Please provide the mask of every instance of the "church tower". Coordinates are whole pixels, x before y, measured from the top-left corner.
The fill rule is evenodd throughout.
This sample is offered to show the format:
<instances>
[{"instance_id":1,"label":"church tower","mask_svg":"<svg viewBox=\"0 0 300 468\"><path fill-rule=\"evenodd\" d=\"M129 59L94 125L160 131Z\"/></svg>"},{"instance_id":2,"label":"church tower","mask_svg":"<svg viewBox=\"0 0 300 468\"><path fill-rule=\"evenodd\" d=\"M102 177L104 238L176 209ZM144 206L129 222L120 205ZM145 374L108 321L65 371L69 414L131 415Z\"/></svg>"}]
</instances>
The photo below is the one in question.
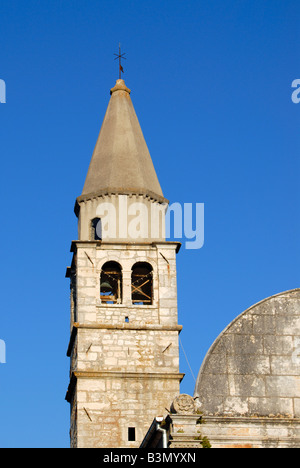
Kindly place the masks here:
<instances>
[{"instance_id":1,"label":"church tower","mask_svg":"<svg viewBox=\"0 0 300 468\"><path fill-rule=\"evenodd\" d=\"M70 381L66 397L71 407L70 447L77 448L122 448L139 447L149 427L156 416L165 414L175 397L180 393L179 386L183 376L179 371L179 356L178 335L182 327L178 325L177 312L176 255L181 245L176 242L167 242L165 238L165 214L168 202L164 197L130 97L130 91L120 78L111 90L111 96L90 164L82 193L76 200L75 211L78 218L78 240L72 242L71 251L73 255L72 264L67 270L67 276L70 280L71 300L70 340L67 354L70 358Z\"/></svg>"}]
</instances>

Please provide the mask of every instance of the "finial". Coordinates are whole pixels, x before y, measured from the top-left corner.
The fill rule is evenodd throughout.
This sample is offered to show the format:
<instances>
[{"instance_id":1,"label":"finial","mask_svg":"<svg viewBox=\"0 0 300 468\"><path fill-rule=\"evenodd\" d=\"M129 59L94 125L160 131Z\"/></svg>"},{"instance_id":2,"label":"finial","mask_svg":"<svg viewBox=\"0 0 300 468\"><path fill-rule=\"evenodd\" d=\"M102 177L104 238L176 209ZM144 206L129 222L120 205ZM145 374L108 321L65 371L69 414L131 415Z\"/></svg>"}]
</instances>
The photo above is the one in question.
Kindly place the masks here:
<instances>
[{"instance_id":1,"label":"finial","mask_svg":"<svg viewBox=\"0 0 300 468\"><path fill-rule=\"evenodd\" d=\"M119 54L113 54L117 57L113 60L119 59L119 79L121 79L121 73L124 73L124 70L121 64L121 59L127 59L123 56L127 54L123 53L122 55L121 50L121 45L119 42Z\"/></svg>"}]
</instances>

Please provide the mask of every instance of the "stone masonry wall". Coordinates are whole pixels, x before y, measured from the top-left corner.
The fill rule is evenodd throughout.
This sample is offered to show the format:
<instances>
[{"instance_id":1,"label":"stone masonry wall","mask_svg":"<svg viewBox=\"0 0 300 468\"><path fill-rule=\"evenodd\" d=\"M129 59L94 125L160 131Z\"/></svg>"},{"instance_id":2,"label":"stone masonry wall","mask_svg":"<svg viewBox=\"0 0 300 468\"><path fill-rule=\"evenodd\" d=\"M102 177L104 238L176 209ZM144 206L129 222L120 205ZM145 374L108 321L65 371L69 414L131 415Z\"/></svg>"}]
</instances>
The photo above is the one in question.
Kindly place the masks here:
<instances>
[{"instance_id":1,"label":"stone masonry wall","mask_svg":"<svg viewBox=\"0 0 300 468\"><path fill-rule=\"evenodd\" d=\"M164 409L169 406L170 401L179 391L177 379L145 377L136 378L136 376L123 377L112 375L104 378L79 378L77 384L78 416L78 447L107 447L111 448L124 447L131 448L138 447L154 418L157 414L158 408ZM128 442L128 427L136 427L136 441Z\"/></svg>"},{"instance_id":2,"label":"stone masonry wall","mask_svg":"<svg viewBox=\"0 0 300 468\"><path fill-rule=\"evenodd\" d=\"M300 417L300 290L293 290L269 298L253 306L233 321L219 337L209 351L200 371L194 395L198 396L201 409L207 414L236 416L241 415Z\"/></svg>"},{"instance_id":3,"label":"stone masonry wall","mask_svg":"<svg viewBox=\"0 0 300 468\"><path fill-rule=\"evenodd\" d=\"M181 329L177 322L176 243L142 244L115 244L77 241L74 250L76 269L76 314L71 321L72 332L69 350L71 361L71 381L68 398L72 406L71 416L72 444L78 447L138 447L154 418L160 411L162 415L179 392L179 385L183 375L179 373L179 361L178 334ZM148 306L131 304L131 268L137 262L149 262L153 270L153 304ZM122 269L122 304L100 304L100 278L102 266L108 261L117 261ZM135 428L135 441L128 441L128 428ZM75 279L75 274L73 270L73 284Z\"/></svg>"},{"instance_id":4,"label":"stone masonry wall","mask_svg":"<svg viewBox=\"0 0 300 468\"><path fill-rule=\"evenodd\" d=\"M88 371L92 370L97 372L101 371L112 370L122 372L126 369L126 372L178 372L179 364L178 331L151 330L147 329L143 330L125 329L101 329L79 328L78 331L77 369Z\"/></svg>"},{"instance_id":5,"label":"stone masonry wall","mask_svg":"<svg viewBox=\"0 0 300 468\"><path fill-rule=\"evenodd\" d=\"M88 243L78 243L77 252L77 321L81 323L96 323L119 324L124 323L124 317L128 316L131 323L143 324L147 323L168 324L177 324L177 291L175 247L173 243L168 244L146 245L118 245L114 247L110 244L98 244L97 247ZM123 299L122 304L106 305L101 304L100 297L100 277L102 265L109 260L118 262L122 266L123 284ZM153 269L153 305L147 306L133 306L131 302L131 267L138 262L149 262Z\"/></svg>"}]
</instances>

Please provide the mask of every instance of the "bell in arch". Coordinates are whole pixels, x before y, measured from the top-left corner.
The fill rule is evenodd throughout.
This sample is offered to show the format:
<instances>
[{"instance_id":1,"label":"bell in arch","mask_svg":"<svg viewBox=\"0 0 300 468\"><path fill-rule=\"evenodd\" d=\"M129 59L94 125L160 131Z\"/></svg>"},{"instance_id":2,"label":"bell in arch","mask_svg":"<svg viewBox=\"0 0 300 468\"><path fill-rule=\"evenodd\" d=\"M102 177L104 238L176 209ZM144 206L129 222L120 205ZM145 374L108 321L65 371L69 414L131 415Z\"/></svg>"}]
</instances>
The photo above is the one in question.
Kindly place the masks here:
<instances>
[{"instance_id":1,"label":"bell in arch","mask_svg":"<svg viewBox=\"0 0 300 468\"><path fill-rule=\"evenodd\" d=\"M105 293L109 293L112 292L113 288L112 288L111 284L106 281L102 282L100 286L101 290L101 292Z\"/></svg>"}]
</instances>

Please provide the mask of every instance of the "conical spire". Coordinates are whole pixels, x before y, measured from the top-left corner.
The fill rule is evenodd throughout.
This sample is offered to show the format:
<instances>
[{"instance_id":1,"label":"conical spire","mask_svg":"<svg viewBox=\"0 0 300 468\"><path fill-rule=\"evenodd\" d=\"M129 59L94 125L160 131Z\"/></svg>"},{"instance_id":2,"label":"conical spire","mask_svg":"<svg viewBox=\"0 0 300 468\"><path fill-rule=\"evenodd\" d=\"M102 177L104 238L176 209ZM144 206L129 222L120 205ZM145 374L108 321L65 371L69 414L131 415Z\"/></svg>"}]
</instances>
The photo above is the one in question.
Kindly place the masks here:
<instances>
[{"instance_id":1,"label":"conical spire","mask_svg":"<svg viewBox=\"0 0 300 468\"><path fill-rule=\"evenodd\" d=\"M165 201L143 134L130 97L130 91L123 80L119 79L111 90L111 97L93 154L81 197L83 199L91 195L99 195L103 193L115 193L119 194L130 193L147 195L161 201Z\"/></svg>"}]
</instances>

